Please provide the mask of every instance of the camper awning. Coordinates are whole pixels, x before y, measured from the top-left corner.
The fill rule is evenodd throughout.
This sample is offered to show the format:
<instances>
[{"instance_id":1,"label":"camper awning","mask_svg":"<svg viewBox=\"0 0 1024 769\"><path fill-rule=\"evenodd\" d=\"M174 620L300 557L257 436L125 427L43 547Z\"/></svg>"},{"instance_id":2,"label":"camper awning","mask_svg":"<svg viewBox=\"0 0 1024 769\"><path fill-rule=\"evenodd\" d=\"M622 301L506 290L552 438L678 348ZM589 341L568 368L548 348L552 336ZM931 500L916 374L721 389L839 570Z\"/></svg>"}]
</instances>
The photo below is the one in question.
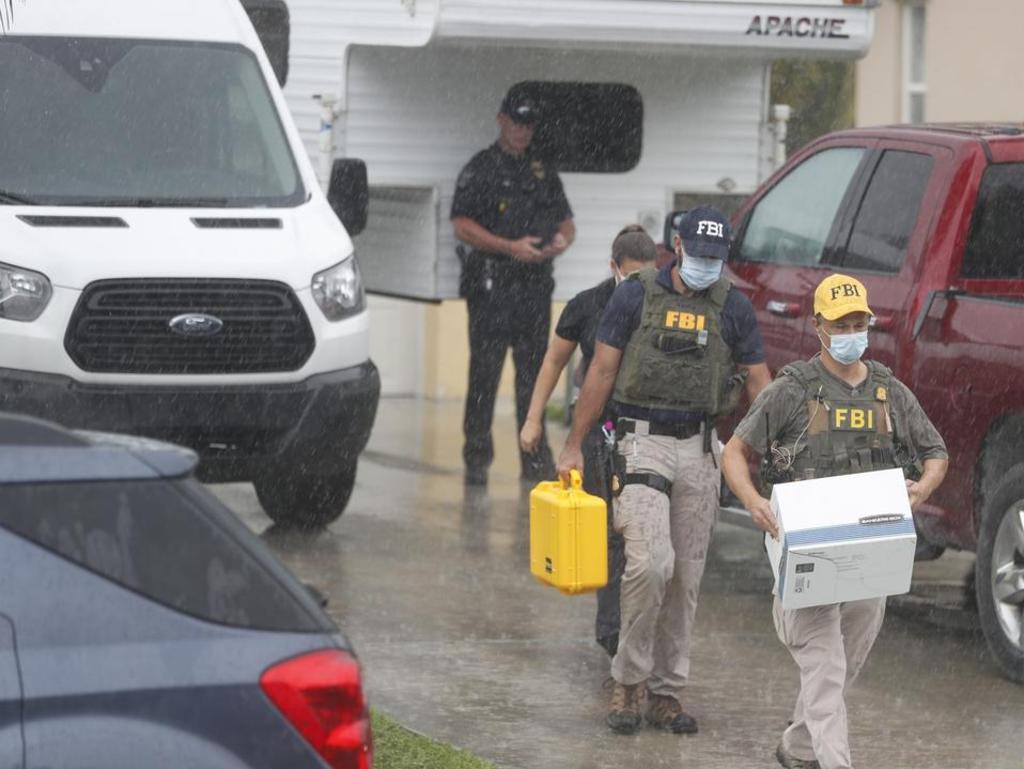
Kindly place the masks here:
<instances>
[{"instance_id":1,"label":"camper awning","mask_svg":"<svg viewBox=\"0 0 1024 769\"><path fill-rule=\"evenodd\" d=\"M732 0L697 2L689 0L437 0L435 38L442 40L491 41L505 44L604 47L644 46L777 56L809 55L833 57L861 56L867 51L873 33L872 1L855 3L841 0L755 2Z\"/></svg>"}]
</instances>

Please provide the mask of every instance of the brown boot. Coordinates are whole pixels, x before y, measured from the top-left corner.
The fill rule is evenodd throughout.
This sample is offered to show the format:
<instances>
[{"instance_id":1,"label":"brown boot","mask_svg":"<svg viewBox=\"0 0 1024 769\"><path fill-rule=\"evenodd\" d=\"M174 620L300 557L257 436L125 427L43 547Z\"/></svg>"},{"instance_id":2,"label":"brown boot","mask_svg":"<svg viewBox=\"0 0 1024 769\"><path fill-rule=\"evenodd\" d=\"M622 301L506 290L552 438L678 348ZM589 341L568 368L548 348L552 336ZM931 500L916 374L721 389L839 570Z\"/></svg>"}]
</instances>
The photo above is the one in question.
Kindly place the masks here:
<instances>
[{"instance_id":1,"label":"brown boot","mask_svg":"<svg viewBox=\"0 0 1024 769\"><path fill-rule=\"evenodd\" d=\"M645 684L625 685L615 682L613 687L609 710L606 722L610 729L619 734L634 734L639 728L642 721L642 705L646 689Z\"/></svg>"},{"instance_id":2,"label":"brown boot","mask_svg":"<svg viewBox=\"0 0 1024 769\"><path fill-rule=\"evenodd\" d=\"M676 698L671 696L650 694L650 706L646 715L648 723L657 728L668 730L676 734L695 734L698 730L696 719L685 712Z\"/></svg>"}]
</instances>

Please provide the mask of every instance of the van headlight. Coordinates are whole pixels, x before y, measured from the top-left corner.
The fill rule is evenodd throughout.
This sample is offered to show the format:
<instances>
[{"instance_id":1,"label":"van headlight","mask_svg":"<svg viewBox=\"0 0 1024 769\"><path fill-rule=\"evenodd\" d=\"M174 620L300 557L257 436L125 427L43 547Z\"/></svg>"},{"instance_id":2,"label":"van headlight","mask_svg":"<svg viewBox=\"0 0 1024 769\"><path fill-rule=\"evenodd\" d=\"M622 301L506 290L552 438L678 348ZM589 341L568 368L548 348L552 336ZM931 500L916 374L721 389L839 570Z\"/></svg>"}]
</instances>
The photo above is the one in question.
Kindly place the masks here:
<instances>
[{"instance_id":1,"label":"van headlight","mask_svg":"<svg viewBox=\"0 0 1024 769\"><path fill-rule=\"evenodd\" d=\"M357 313L365 308L365 295L358 266L354 254L340 263L316 274L312 278L311 289L313 298L329 321L337 321Z\"/></svg>"},{"instance_id":2,"label":"van headlight","mask_svg":"<svg viewBox=\"0 0 1024 769\"><path fill-rule=\"evenodd\" d=\"M0 263L0 319L27 322L35 321L42 313L52 297L52 285L46 276L36 272Z\"/></svg>"}]
</instances>

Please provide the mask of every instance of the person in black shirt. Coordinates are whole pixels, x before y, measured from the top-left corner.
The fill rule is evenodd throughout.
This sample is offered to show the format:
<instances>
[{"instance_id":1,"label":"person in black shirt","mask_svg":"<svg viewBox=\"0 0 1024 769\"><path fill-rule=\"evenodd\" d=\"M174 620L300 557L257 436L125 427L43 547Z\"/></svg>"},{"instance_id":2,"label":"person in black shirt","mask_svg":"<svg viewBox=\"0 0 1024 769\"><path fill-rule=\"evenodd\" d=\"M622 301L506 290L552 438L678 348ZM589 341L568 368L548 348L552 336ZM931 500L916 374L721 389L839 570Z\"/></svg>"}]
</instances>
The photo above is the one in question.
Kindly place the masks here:
<instances>
[{"instance_id":1,"label":"person in black shirt","mask_svg":"<svg viewBox=\"0 0 1024 769\"><path fill-rule=\"evenodd\" d=\"M536 449L543 434L543 418L546 405L561 373L579 344L583 360L577 371L577 382L581 382L594 355L595 336L604 310L616 287L627 275L642 269L654 267L658 249L640 225L629 225L619 232L613 242L610 267L614 276L575 296L565 307L556 326L555 334L546 354L534 389L529 411L520 434L520 444L523 451L532 452ZM595 626L596 641L613 657L617 649L620 620L619 603L619 589L625 562L623 539L609 527L608 568L608 585L597 592L598 608ZM584 489L589 493L606 498L611 511L611 501L609 497L606 446L601 426L613 418L607 414L584 440Z\"/></svg>"},{"instance_id":2,"label":"person in black shirt","mask_svg":"<svg viewBox=\"0 0 1024 769\"><path fill-rule=\"evenodd\" d=\"M557 172L529 153L535 127L542 116L536 103L520 90L513 87L503 100L498 118L500 137L494 145L476 154L462 170L457 181L451 213L456 238L470 248L463 258L460 293L466 300L469 315L470 371L464 420L466 484L486 485L488 469L494 457L491 431L495 401L506 350L511 346L515 370L517 424L521 428L525 420L530 398L546 347L550 329L551 301L554 286L552 261L569 247L575 235L573 215ZM546 437L542 434L533 451L520 453L523 480L554 478L554 462Z\"/></svg>"}]
</instances>

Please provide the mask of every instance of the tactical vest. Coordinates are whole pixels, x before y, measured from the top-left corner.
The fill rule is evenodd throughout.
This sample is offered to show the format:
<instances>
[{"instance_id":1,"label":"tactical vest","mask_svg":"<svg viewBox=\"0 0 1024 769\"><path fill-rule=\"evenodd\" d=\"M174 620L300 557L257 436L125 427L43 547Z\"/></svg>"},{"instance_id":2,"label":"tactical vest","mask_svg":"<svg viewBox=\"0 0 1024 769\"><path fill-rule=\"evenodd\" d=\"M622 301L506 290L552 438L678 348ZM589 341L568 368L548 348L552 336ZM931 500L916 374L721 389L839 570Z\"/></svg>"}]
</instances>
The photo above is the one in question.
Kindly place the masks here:
<instances>
[{"instance_id":1,"label":"tactical vest","mask_svg":"<svg viewBox=\"0 0 1024 769\"><path fill-rule=\"evenodd\" d=\"M831 377L822 375L810 361L801 361L785 366L778 376L791 376L803 385L810 425L792 464L793 480L800 480L858 473L900 467L896 454L895 437L888 399L893 378L890 369L874 361L865 361L869 371L869 378L857 396L851 396L848 389Z\"/></svg>"},{"instance_id":2,"label":"tactical vest","mask_svg":"<svg viewBox=\"0 0 1024 769\"><path fill-rule=\"evenodd\" d=\"M710 416L722 415L735 408L733 393L743 383L736 381L732 352L721 336L721 313L732 282L722 278L704 292L688 296L681 295L658 284L656 270L644 270L628 278L642 282L645 294L640 323L626 346L615 385L613 398L620 403L655 409L704 412Z\"/></svg>"}]
</instances>

